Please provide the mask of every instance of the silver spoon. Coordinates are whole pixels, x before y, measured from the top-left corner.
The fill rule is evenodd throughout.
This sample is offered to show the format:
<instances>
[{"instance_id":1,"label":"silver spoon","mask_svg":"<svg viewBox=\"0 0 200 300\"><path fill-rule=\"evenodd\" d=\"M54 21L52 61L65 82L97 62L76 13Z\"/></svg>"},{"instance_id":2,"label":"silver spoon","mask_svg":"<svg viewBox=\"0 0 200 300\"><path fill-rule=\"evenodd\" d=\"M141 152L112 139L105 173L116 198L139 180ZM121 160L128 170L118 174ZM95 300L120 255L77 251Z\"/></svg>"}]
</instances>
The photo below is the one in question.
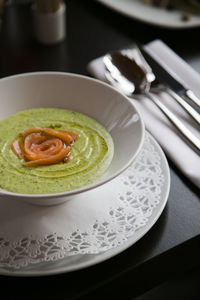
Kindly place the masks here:
<instances>
[{"instance_id":1,"label":"silver spoon","mask_svg":"<svg viewBox=\"0 0 200 300\"><path fill-rule=\"evenodd\" d=\"M154 103L166 116L181 133L193 146L200 151L200 140L179 120L174 113L173 113L156 97L150 92L151 82L156 78L154 77L150 67L148 69L146 61L144 66L140 61L140 64L133 59L124 54L120 51L116 51L108 54L104 56L103 61L106 68L105 76L110 83L115 87L128 96L132 96L134 94L142 94L153 101ZM140 58L143 57L139 51Z\"/></svg>"},{"instance_id":2,"label":"silver spoon","mask_svg":"<svg viewBox=\"0 0 200 300\"><path fill-rule=\"evenodd\" d=\"M122 56L127 60L126 65L127 71L128 73L132 73L132 69L130 69L131 67L132 61L136 62L145 73L146 75L146 80L151 83L152 83L151 88L151 92L158 93L162 91L163 91L170 95L175 101L179 103L180 106L196 121L199 126L200 124L200 114L186 101L180 96L169 88L169 87L162 84L158 83L154 73L142 54L142 53L139 48L136 44L133 44L130 48L124 49L114 53L118 53ZM129 58L131 60L128 62Z\"/></svg>"}]
</instances>

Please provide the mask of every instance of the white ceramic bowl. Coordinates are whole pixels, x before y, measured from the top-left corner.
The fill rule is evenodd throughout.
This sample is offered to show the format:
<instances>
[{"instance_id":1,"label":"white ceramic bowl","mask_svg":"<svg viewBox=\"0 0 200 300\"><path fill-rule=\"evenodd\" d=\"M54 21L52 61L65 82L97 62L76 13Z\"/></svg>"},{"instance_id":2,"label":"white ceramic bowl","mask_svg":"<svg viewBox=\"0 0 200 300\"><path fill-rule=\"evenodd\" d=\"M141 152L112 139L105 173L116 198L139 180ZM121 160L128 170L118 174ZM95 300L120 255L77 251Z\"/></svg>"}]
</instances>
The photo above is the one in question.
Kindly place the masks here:
<instances>
[{"instance_id":1,"label":"white ceramic bowl","mask_svg":"<svg viewBox=\"0 0 200 300\"><path fill-rule=\"evenodd\" d=\"M0 97L1 101L0 120L12 114L26 109L44 107L53 107L73 110L83 113L92 117L104 125L110 133L114 142L114 157L108 169L99 180L87 186L71 191L53 194L20 194L9 192L5 190L0 190L0 195L25 201L31 203L41 205L51 205L64 202L71 198L71 197L90 190L108 182L117 176L127 168L134 160L142 147L144 136L144 125L140 115L133 104L129 99L112 87L97 80L84 76L66 73L52 72L39 72L35 73L27 73L8 77L0 80Z\"/></svg>"}]
</instances>

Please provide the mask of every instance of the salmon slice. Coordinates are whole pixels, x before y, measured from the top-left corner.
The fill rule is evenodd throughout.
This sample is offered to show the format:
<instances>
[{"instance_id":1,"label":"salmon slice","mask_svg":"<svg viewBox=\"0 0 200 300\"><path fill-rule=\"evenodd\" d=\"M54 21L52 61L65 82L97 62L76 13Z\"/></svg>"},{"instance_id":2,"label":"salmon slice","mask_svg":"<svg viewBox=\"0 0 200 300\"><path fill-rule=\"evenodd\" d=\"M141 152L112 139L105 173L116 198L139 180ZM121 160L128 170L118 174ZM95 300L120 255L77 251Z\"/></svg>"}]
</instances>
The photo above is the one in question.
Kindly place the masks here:
<instances>
[{"instance_id":1,"label":"salmon slice","mask_svg":"<svg viewBox=\"0 0 200 300\"><path fill-rule=\"evenodd\" d=\"M60 130L60 131L69 135L72 137L73 141L77 140L79 138L79 134L70 130L68 130L62 129L64 130Z\"/></svg>"},{"instance_id":2,"label":"salmon slice","mask_svg":"<svg viewBox=\"0 0 200 300\"><path fill-rule=\"evenodd\" d=\"M62 149L62 151L56 155L42 158L41 159L31 160L23 163L23 165L27 166L31 166L48 165L55 164L60 162L66 159L70 153L72 147L68 146L66 148Z\"/></svg>"},{"instance_id":3,"label":"salmon slice","mask_svg":"<svg viewBox=\"0 0 200 300\"><path fill-rule=\"evenodd\" d=\"M19 159L22 159L24 157L23 148L20 142L22 141L19 140L15 140L11 146L12 151L16 154L16 157L17 155Z\"/></svg>"},{"instance_id":4,"label":"salmon slice","mask_svg":"<svg viewBox=\"0 0 200 300\"><path fill-rule=\"evenodd\" d=\"M39 133L43 131L43 129L39 127L31 127L29 128L28 128L21 132L20 135L24 138L28 135L32 133Z\"/></svg>"},{"instance_id":5,"label":"salmon slice","mask_svg":"<svg viewBox=\"0 0 200 300\"><path fill-rule=\"evenodd\" d=\"M44 133L50 136L57 137L67 144L70 145L73 141L72 135L71 137L68 133L64 133L60 131L49 128L45 128L47 129L44 129Z\"/></svg>"},{"instance_id":6,"label":"salmon slice","mask_svg":"<svg viewBox=\"0 0 200 300\"><path fill-rule=\"evenodd\" d=\"M16 155L21 159L24 159L23 165L28 166L50 165L58 163L62 161L64 162L69 160L71 152L71 144L80 136L77 133L69 130L56 130L49 128L32 127L26 129L19 134L20 138L17 139L12 143L11 148Z\"/></svg>"}]
</instances>

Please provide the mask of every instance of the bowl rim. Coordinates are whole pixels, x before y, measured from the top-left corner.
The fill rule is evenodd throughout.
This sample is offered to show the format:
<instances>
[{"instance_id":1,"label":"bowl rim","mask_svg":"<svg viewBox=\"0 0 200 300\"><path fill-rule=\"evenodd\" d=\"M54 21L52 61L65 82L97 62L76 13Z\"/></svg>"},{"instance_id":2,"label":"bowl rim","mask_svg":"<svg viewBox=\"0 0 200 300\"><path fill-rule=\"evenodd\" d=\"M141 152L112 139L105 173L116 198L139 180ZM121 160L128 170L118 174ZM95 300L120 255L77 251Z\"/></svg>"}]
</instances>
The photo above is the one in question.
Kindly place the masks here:
<instances>
[{"instance_id":1,"label":"bowl rim","mask_svg":"<svg viewBox=\"0 0 200 300\"><path fill-rule=\"evenodd\" d=\"M25 199L25 198L34 199L47 199L55 198L53 199L67 197L77 195L89 191L98 187L112 180L118 176L126 170L136 158L142 147L144 141L145 133L145 125L140 113L132 101L128 97L118 90L107 83L95 78L89 77L89 76L76 73L67 72L53 71L36 71L34 72L30 72L10 75L2 78L0 78L0 82L8 80L14 78L29 76L46 75L58 75L88 80L92 82L95 82L103 86L116 92L128 101L138 114L141 125L142 130L141 131L141 139L136 152L135 153L124 166L107 178L90 184L77 189L72 190L64 192L54 193L36 194L32 194L16 193L0 189L0 197L5 196L16 198L20 198Z\"/></svg>"}]
</instances>

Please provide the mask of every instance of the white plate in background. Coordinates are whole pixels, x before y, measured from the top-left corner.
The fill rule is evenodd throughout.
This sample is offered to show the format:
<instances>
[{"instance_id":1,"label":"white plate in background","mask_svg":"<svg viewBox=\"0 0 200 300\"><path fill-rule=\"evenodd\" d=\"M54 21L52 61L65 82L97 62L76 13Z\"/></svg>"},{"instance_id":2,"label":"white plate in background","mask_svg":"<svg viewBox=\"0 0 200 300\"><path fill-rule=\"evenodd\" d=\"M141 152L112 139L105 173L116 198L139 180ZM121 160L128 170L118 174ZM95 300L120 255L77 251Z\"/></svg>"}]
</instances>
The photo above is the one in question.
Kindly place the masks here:
<instances>
[{"instance_id":1,"label":"white plate in background","mask_svg":"<svg viewBox=\"0 0 200 300\"><path fill-rule=\"evenodd\" d=\"M174 10L168 10L160 8L154 6L146 5L140 0L96 0L99 2L118 12L135 19L140 21L158 26L163 27L174 29L180 29L196 27L200 27L200 16L198 15L190 14L190 19L187 21L183 21L181 18L182 14L180 10L172 9Z\"/></svg>"}]
</instances>

